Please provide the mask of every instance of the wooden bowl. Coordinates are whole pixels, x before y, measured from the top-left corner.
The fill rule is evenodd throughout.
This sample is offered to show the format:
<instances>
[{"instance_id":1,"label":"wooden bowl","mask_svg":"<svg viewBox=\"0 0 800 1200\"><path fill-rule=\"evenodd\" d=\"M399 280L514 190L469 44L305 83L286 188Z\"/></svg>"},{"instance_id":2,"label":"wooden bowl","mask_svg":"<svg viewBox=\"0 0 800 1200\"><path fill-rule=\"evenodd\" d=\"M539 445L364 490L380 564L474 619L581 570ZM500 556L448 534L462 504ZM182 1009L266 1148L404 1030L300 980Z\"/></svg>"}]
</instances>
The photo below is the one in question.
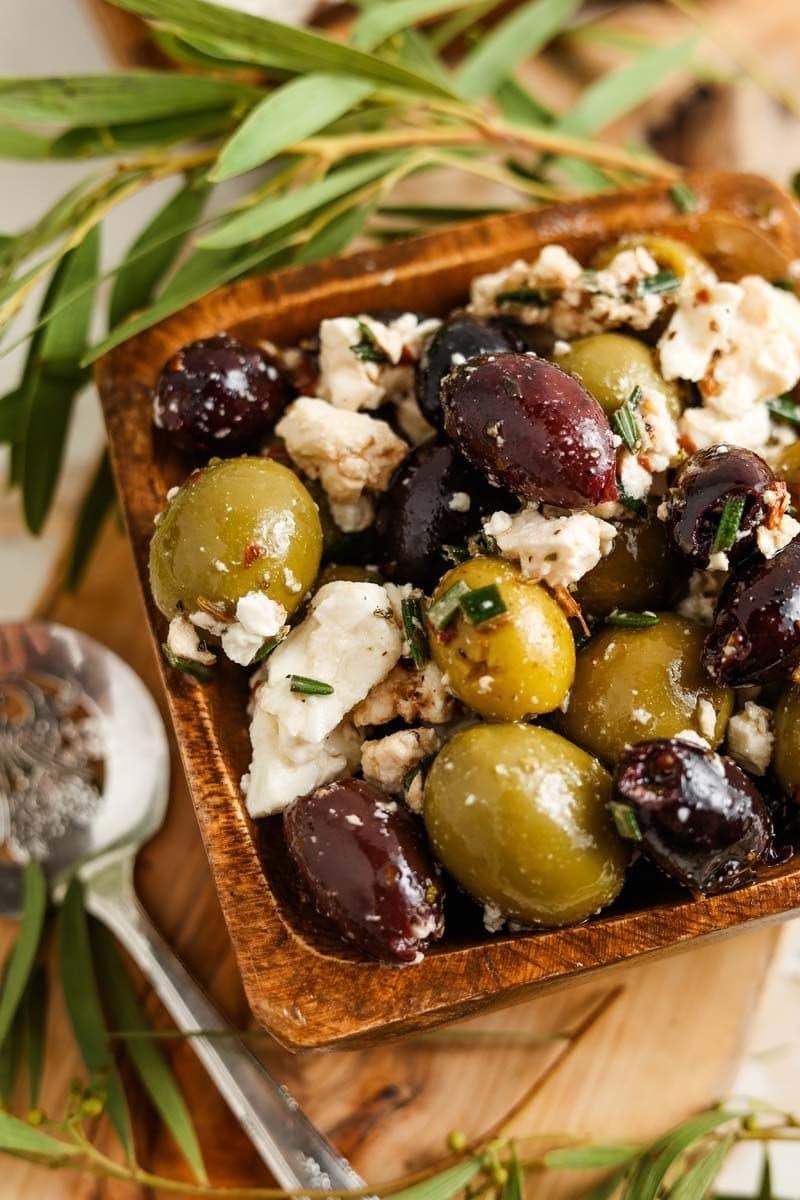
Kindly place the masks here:
<instances>
[{"instance_id":1,"label":"wooden bowl","mask_svg":"<svg viewBox=\"0 0 800 1200\"><path fill-rule=\"evenodd\" d=\"M552 931L486 936L468 902L454 905L445 940L416 965L399 969L372 961L334 939L297 895L284 848L279 817L255 825L246 817L238 783L249 762L245 673L222 663L212 683L205 686L175 671L164 670L165 686L204 841L250 1003L258 1022L289 1049L319 1048L420 1029L585 978L588 974L673 950L742 927L790 915L800 902L800 861L762 870L757 883L728 895L694 900L663 885L660 891L628 889L614 909L580 926ZM754 271L773 279L784 276L788 261L800 257L800 213L788 196L764 180L746 176L692 177L699 211L680 214L667 187L658 185L451 227L414 240L269 275L223 288L123 345L99 363L96 375L105 413L115 474L140 576L156 652L166 633L166 622L152 604L147 583L148 549L155 515L163 508L166 490L186 476L187 464L156 449L151 421L151 390L162 363L183 344L221 330L289 345L316 328L321 318L393 306L443 313L465 299L471 277L533 254L546 243L560 242L585 261L602 244L633 232L662 231L691 242L727 278Z\"/></svg>"}]
</instances>

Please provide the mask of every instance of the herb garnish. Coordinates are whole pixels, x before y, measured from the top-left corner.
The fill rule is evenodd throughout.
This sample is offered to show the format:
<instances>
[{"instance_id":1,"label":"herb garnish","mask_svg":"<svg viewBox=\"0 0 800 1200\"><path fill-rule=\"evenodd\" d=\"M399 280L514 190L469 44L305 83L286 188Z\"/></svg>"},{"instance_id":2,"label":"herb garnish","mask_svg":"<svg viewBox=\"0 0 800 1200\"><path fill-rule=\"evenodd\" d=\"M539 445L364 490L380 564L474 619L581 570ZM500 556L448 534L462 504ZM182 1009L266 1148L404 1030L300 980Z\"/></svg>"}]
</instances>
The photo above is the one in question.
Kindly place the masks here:
<instances>
[{"instance_id":1,"label":"herb garnish","mask_svg":"<svg viewBox=\"0 0 800 1200\"><path fill-rule=\"evenodd\" d=\"M696 212L698 207L697 197L692 188L684 181L679 180L672 184L670 188L670 195L678 211L685 214Z\"/></svg>"},{"instance_id":2,"label":"herb garnish","mask_svg":"<svg viewBox=\"0 0 800 1200\"><path fill-rule=\"evenodd\" d=\"M461 598L471 590L464 580L459 580L444 592L430 607L427 614L429 623L436 629L442 631L456 618Z\"/></svg>"},{"instance_id":3,"label":"herb garnish","mask_svg":"<svg viewBox=\"0 0 800 1200\"><path fill-rule=\"evenodd\" d=\"M547 289L535 287L531 288L522 288L509 290L498 293L495 298L497 304L512 304L531 305L541 307L545 307L550 304L553 298L553 293Z\"/></svg>"},{"instance_id":4,"label":"herb garnish","mask_svg":"<svg viewBox=\"0 0 800 1200\"><path fill-rule=\"evenodd\" d=\"M621 438L626 447L632 454L636 454L641 448L641 436L636 417L635 411L642 397L642 389L637 383L629 396L613 414L612 419L612 424L615 431Z\"/></svg>"},{"instance_id":5,"label":"herb garnish","mask_svg":"<svg viewBox=\"0 0 800 1200\"><path fill-rule=\"evenodd\" d=\"M273 637L266 639L255 655L252 660L252 664L260 662L266 659L277 647L284 639L282 634L278 634Z\"/></svg>"},{"instance_id":6,"label":"herb garnish","mask_svg":"<svg viewBox=\"0 0 800 1200\"><path fill-rule=\"evenodd\" d=\"M729 551L733 546L739 531L746 501L744 495L728 498L723 508L712 547L712 553Z\"/></svg>"},{"instance_id":7,"label":"herb garnish","mask_svg":"<svg viewBox=\"0 0 800 1200\"><path fill-rule=\"evenodd\" d=\"M607 624L624 628L649 628L659 623L659 617L655 613L647 611L639 612L618 609L609 614L606 619Z\"/></svg>"},{"instance_id":8,"label":"herb garnish","mask_svg":"<svg viewBox=\"0 0 800 1200\"><path fill-rule=\"evenodd\" d=\"M199 662L176 655L164 642L162 648L163 655L170 667L195 678L202 682L209 682L213 677L213 672L210 666Z\"/></svg>"},{"instance_id":9,"label":"herb garnish","mask_svg":"<svg viewBox=\"0 0 800 1200\"><path fill-rule=\"evenodd\" d=\"M636 286L636 294L640 296L665 293L676 290L680 284L680 277L671 270L663 269L652 275L639 280Z\"/></svg>"},{"instance_id":10,"label":"herb garnish","mask_svg":"<svg viewBox=\"0 0 800 1200\"><path fill-rule=\"evenodd\" d=\"M625 839L639 842L642 841L642 834L635 811L630 805L617 801L610 801L609 808L618 832Z\"/></svg>"},{"instance_id":11,"label":"herb garnish","mask_svg":"<svg viewBox=\"0 0 800 1200\"><path fill-rule=\"evenodd\" d=\"M416 667L421 668L429 660L429 648L424 623L422 604L418 597L402 598L401 607L403 626L411 657Z\"/></svg>"},{"instance_id":12,"label":"herb garnish","mask_svg":"<svg viewBox=\"0 0 800 1200\"><path fill-rule=\"evenodd\" d=\"M766 407L773 416L779 419L795 424L800 424L800 406L791 399L791 394L786 394L779 397L767 401Z\"/></svg>"},{"instance_id":13,"label":"herb garnish","mask_svg":"<svg viewBox=\"0 0 800 1200\"><path fill-rule=\"evenodd\" d=\"M312 695L325 696L333 694L335 689L332 685L326 682L303 676L294 674L290 676L290 688L291 692L307 695Z\"/></svg>"},{"instance_id":14,"label":"herb garnish","mask_svg":"<svg viewBox=\"0 0 800 1200\"><path fill-rule=\"evenodd\" d=\"M617 479L617 485L619 496L619 503L627 509L639 515L643 515L646 511L646 504L644 500L633 496L626 492L621 482Z\"/></svg>"},{"instance_id":15,"label":"herb garnish","mask_svg":"<svg viewBox=\"0 0 800 1200\"><path fill-rule=\"evenodd\" d=\"M389 362L388 355L378 343L374 333L367 323L360 320L358 325L361 336L360 341L351 347L354 354L362 361L383 364Z\"/></svg>"},{"instance_id":16,"label":"herb garnish","mask_svg":"<svg viewBox=\"0 0 800 1200\"><path fill-rule=\"evenodd\" d=\"M496 584L490 584L485 586L469 590L459 598L459 603L467 619L474 625L479 625L497 618L507 612L507 607Z\"/></svg>"}]
</instances>

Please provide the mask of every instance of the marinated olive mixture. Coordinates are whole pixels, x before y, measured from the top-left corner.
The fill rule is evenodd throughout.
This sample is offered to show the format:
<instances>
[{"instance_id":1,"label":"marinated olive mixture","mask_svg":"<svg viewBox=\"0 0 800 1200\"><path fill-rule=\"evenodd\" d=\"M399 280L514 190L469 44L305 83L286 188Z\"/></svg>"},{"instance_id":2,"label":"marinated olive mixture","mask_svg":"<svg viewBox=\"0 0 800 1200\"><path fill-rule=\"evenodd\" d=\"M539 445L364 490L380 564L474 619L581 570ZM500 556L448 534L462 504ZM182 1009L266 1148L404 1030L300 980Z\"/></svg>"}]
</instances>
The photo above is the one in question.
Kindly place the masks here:
<instances>
[{"instance_id":1,"label":"marinated olive mixture","mask_svg":"<svg viewBox=\"0 0 800 1200\"><path fill-rule=\"evenodd\" d=\"M152 540L151 575L154 600L170 622L165 652L172 665L203 677L222 654L252 673L252 764L241 785L252 818L282 813L287 845L305 890L341 936L378 958L411 963L443 930L443 892L463 890L484 906L486 928L553 927L583 921L616 900L633 863L640 878L657 868L694 893L711 894L752 882L758 866L791 853L790 804L800 786L800 691L791 674L800 663L800 528L792 513L800 495L800 302L786 283L752 276L724 283L688 245L652 235L617 244L585 267L559 245L472 281L469 305L442 320L416 313L376 312L323 320L315 337L292 349L247 345L224 334L186 346L162 369L155 396L155 426L196 468L170 496Z\"/></svg>"}]
</instances>

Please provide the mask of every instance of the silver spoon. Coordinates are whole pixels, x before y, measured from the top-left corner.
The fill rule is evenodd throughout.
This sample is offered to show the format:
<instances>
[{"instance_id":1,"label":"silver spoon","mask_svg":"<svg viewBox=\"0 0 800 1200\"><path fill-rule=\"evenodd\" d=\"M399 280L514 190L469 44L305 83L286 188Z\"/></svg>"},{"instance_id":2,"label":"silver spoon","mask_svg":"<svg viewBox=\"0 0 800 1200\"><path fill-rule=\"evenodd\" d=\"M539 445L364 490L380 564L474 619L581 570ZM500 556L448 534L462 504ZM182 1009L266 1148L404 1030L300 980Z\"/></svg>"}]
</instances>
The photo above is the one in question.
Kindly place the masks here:
<instances>
[{"instance_id":1,"label":"silver spoon","mask_svg":"<svg viewBox=\"0 0 800 1200\"><path fill-rule=\"evenodd\" d=\"M228 1027L152 924L135 895L132 868L138 848L159 830L166 812L169 766L167 741L159 712L142 682L122 660L90 637L54 623L0 624L0 839L22 863L30 854L44 863L55 895L60 895L71 872L80 872L88 909L109 927L144 972L180 1031L187 1033ZM363 1181L299 1109L295 1101L239 1039L233 1036L217 1039L193 1038L194 1046L206 1070L280 1186L289 1190L307 1187L363 1188ZM23 869L15 862L0 864L0 916L19 915Z\"/></svg>"}]
</instances>

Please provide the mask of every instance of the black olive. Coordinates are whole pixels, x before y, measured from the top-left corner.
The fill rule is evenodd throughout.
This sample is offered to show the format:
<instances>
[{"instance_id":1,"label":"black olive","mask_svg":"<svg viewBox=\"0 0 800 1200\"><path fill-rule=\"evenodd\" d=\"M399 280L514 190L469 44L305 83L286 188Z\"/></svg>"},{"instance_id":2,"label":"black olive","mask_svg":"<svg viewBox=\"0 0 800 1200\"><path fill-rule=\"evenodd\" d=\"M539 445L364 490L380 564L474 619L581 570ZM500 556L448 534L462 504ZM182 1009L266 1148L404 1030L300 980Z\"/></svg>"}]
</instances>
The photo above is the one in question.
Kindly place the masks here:
<instances>
[{"instance_id":1,"label":"black olive","mask_svg":"<svg viewBox=\"0 0 800 1200\"><path fill-rule=\"evenodd\" d=\"M696 893L716 894L753 882L757 867L770 846L770 823L764 800L752 782L734 762L688 741L676 738L644 741L625 750L615 772L616 799L613 808L619 830L639 843L642 852L668 874Z\"/></svg>"},{"instance_id":2,"label":"black olive","mask_svg":"<svg viewBox=\"0 0 800 1200\"><path fill-rule=\"evenodd\" d=\"M438 428L442 427L442 417L440 395L442 380L454 367L483 353L502 352L528 349L513 324L475 318L465 314L456 314L443 322L425 349L417 373L417 398L422 413L431 424Z\"/></svg>"}]
</instances>

